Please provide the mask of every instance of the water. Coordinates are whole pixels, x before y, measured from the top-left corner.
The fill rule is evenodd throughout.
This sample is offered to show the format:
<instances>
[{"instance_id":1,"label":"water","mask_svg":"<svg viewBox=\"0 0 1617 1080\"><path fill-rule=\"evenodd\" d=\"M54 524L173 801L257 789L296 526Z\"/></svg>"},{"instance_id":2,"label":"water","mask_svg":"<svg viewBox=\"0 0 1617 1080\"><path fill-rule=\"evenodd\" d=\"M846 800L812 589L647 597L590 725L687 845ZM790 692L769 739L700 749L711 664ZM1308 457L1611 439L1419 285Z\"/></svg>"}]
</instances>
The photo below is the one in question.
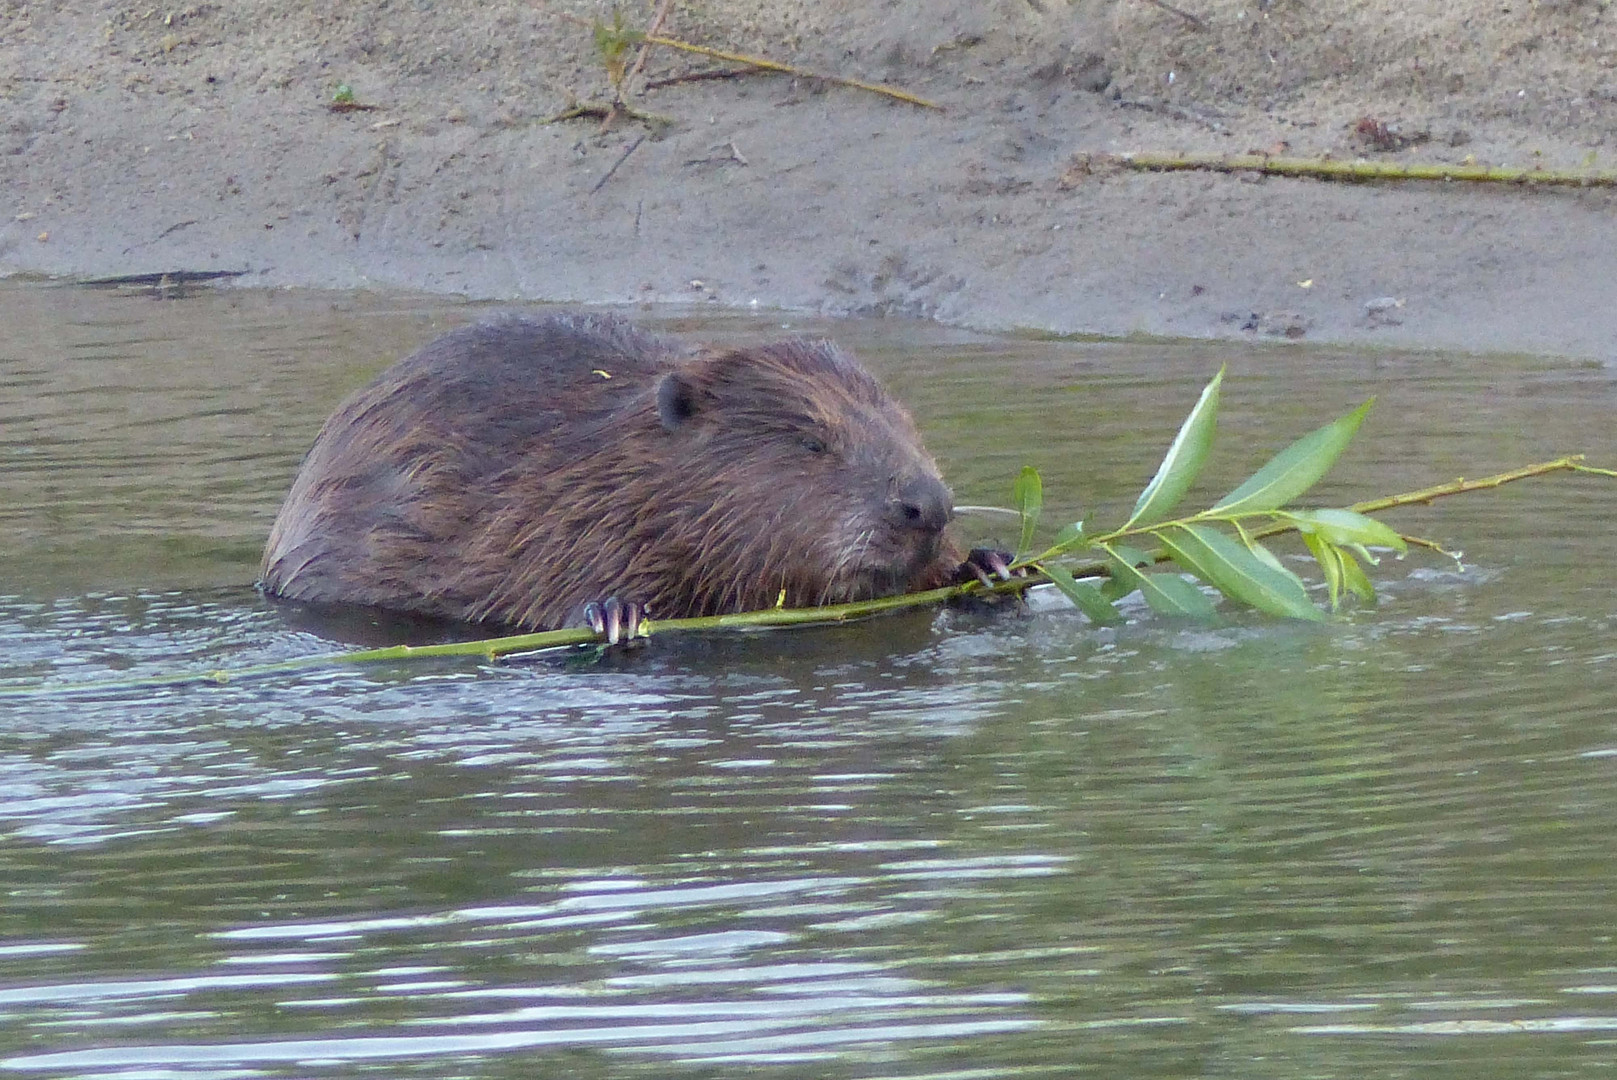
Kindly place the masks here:
<instances>
[{"instance_id":1,"label":"water","mask_svg":"<svg viewBox=\"0 0 1617 1080\"><path fill-rule=\"evenodd\" d=\"M1098 632L1071 613L930 612L839 629L661 643L626 660L408 663L229 684L0 701L0 1071L24 1077L1020 1077L1498 1077L1606 1075L1617 1058L1617 714L1617 612L1608 538L1617 485L1561 476L1398 513L1397 525L1467 552L1464 569L1426 553L1375 570L1382 603L1319 626L1230 612L1216 626L1179 625L1134 608L1125 627ZM175 300L10 283L0 296L0 679L63 683L250 664L329 649L334 642L251 591L259 545L299 458L328 409L372 371L475 310L436 300L224 291ZM824 324L688 313L642 313L647 322L726 339L756 338L787 322L852 343L911 404L963 502L1001 502L1022 463L1041 468L1051 522L1124 513L1203 381L1228 362L1221 452L1199 497L1215 497L1289 439L1376 393L1373 418L1319 496L1337 504L1584 450L1611 464L1617 387L1609 371L1541 360L1224 346L1006 341L896 323Z\"/></svg>"}]
</instances>

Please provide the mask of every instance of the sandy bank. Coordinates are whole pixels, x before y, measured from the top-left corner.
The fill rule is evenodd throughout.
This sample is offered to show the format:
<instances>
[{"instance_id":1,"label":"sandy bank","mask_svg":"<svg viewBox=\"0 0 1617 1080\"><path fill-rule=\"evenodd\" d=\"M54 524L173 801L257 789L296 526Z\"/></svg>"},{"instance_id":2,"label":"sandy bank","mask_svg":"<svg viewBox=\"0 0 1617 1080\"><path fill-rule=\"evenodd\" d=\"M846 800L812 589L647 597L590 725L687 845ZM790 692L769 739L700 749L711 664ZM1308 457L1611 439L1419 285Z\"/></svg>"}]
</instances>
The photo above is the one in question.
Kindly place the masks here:
<instances>
[{"instance_id":1,"label":"sandy bank","mask_svg":"<svg viewBox=\"0 0 1617 1080\"><path fill-rule=\"evenodd\" d=\"M1601 3L1175 2L1189 19L1144 0L848 3L673 4L669 33L847 75L895 82L944 106L930 111L818 82L773 75L674 84L633 99L678 121L655 135L636 124L544 123L572 94L601 96L606 82L585 30L556 14L564 6L592 15L600 6L367 0L318 10L275 0L134 10L111 0L70 0L0 10L0 182L10 199L0 231L0 272L101 275L172 270L247 269L246 284L429 289L485 297L605 301L686 301L920 316L983 327L1356 342L1617 357L1617 196L1610 191L1332 183L1205 174L1070 173L1074 154L1154 149L1366 154L1379 159L1609 167L1617 114L1617 6ZM646 70L653 80L724 65L659 49ZM1365 116L1392 125L1409 147L1368 149L1353 128ZM327 106L339 82L374 110L334 112ZM650 11L628 5L628 21L643 26Z\"/></svg>"}]
</instances>

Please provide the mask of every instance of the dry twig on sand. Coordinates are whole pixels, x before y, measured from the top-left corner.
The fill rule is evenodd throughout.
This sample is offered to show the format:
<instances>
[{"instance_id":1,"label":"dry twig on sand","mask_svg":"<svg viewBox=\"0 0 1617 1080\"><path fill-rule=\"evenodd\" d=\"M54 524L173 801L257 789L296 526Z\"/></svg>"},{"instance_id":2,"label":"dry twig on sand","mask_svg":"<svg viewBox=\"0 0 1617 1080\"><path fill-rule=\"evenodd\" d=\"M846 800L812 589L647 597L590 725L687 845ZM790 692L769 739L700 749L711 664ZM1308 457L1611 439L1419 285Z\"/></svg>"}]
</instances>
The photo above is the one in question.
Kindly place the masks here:
<instances>
[{"instance_id":1,"label":"dry twig on sand","mask_svg":"<svg viewBox=\"0 0 1617 1080\"><path fill-rule=\"evenodd\" d=\"M661 35L658 31L671 1L665 0L659 6L650 30L644 33L627 29L618 24L608 28L598 21L591 21L568 12L556 12L560 17L577 24L591 27L596 33L598 41L604 39L641 44L641 50L632 68L613 79L615 89L618 93L618 111L629 111L621 103L621 88L627 76L637 74L642 70L647 48L654 45L705 56L758 69L818 80L882 95L914 106L941 111L942 105L892 86L817 72L762 57L722 50ZM568 113L569 118L583 113Z\"/></svg>"},{"instance_id":2,"label":"dry twig on sand","mask_svg":"<svg viewBox=\"0 0 1617 1080\"><path fill-rule=\"evenodd\" d=\"M1197 30L1206 30L1207 22L1200 17L1179 8L1163 0L1145 0L1143 1L1179 18Z\"/></svg>"},{"instance_id":3,"label":"dry twig on sand","mask_svg":"<svg viewBox=\"0 0 1617 1080\"><path fill-rule=\"evenodd\" d=\"M1148 171L1183 171L1252 172L1260 174L1347 181L1410 180L1591 187L1596 186L1617 186L1617 170L1568 170L1510 168L1474 164L1406 163L1353 159L1275 157L1264 154L1233 155L1210 153L1152 153L1099 154L1078 154L1061 179L1062 187L1076 186L1084 175L1120 168Z\"/></svg>"},{"instance_id":4,"label":"dry twig on sand","mask_svg":"<svg viewBox=\"0 0 1617 1080\"><path fill-rule=\"evenodd\" d=\"M828 82L887 96L899 101L925 108L942 111L942 106L932 101L891 86L816 72L760 57L716 49L648 33L644 39L648 44L668 47L734 63L745 64L758 69Z\"/></svg>"}]
</instances>

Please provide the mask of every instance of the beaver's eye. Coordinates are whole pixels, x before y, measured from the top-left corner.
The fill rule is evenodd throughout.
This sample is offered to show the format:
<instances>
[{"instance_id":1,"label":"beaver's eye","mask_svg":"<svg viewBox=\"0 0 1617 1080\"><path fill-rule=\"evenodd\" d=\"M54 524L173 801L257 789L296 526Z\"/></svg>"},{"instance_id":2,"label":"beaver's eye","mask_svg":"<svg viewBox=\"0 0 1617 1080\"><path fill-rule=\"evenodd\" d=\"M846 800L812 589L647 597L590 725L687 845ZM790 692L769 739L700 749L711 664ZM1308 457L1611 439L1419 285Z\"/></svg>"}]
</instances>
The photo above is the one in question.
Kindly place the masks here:
<instances>
[{"instance_id":1,"label":"beaver's eye","mask_svg":"<svg viewBox=\"0 0 1617 1080\"><path fill-rule=\"evenodd\" d=\"M809 452L815 454L820 454L825 452L826 446L823 440L813 435L805 435L800 438L801 445Z\"/></svg>"}]
</instances>

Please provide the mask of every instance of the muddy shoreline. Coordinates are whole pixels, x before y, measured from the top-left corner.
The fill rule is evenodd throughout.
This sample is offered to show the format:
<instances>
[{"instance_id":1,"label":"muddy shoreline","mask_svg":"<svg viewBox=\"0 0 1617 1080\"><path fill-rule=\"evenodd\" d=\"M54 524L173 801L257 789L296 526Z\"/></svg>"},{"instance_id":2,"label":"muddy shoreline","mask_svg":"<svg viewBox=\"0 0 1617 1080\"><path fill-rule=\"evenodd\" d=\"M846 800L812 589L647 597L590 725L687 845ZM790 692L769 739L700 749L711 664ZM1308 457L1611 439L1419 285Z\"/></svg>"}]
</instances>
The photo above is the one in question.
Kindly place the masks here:
<instances>
[{"instance_id":1,"label":"muddy shoreline","mask_svg":"<svg viewBox=\"0 0 1617 1080\"><path fill-rule=\"evenodd\" d=\"M700 19L675 11L668 32L846 75L892 81L943 106L933 111L813 80L761 74L670 85L631 100L677 121L655 133L635 123L545 122L568 98L606 92L585 29L533 5L445 3L396 12L378 0L321 17L275 2L130 12L115 3L87 2L0 13L0 87L8 115L0 178L12 201L0 230L0 272L79 276L245 269L240 285L422 290L481 298L621 303L674 302L927 318L981 329L1182 336L1537 353L1617 361L1617 195L1608 189L1332 182L1194 173L1074 172L1075 155L1146 150L1360 154L1386 160L1600 166L1617 117L1617 13L1595 5L1536 6L1493 32L1538 32L1536 49L1510 52L1509 41L1452 41L1451 70L1469 55L1502 82L1403 79L1399 48L1347 70L1331 47L1381 10L1376 3L1347 8L1332 33L1304 49L1300 7L1203 3L1199 30L1148 4L907 3L837 7L708 5ZM1409 48L1442 58L1445 26L1389 22ZM721 65L659 50L646 73L661 80ZM1407 135L1408 146L1375 150L1354 133L1367 115ZM1294 85L1261 84L1288 40ZM349 85L364 110L332 111L335 86Z\"/></svg>"}]
</instances>

